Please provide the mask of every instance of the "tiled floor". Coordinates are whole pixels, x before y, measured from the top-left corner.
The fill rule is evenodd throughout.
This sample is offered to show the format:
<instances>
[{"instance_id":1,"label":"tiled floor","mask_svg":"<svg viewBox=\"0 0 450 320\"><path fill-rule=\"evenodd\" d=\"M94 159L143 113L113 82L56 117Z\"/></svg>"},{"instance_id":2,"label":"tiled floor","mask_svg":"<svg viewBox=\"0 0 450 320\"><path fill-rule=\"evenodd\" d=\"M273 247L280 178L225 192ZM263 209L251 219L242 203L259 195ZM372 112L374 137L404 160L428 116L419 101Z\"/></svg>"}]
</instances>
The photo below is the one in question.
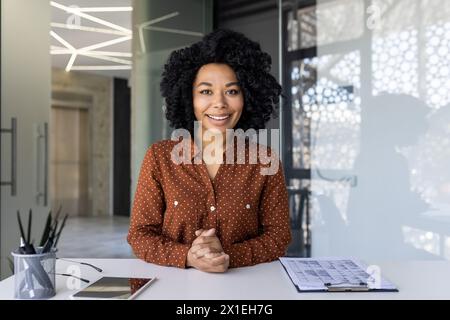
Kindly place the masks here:
<instances>
[{"instance_id":1,"label":"tiled floor","mask_svg":"<svg viewBox=\"0 0 450 320\"><path fill-rule=\"evenodd\" d=\"M77 217L69 218L61 235L58 245L58 255L59 257L74 258L135 258L126 240L129 224L129 217L114 217Z\"/></svg>"}]
</instances>

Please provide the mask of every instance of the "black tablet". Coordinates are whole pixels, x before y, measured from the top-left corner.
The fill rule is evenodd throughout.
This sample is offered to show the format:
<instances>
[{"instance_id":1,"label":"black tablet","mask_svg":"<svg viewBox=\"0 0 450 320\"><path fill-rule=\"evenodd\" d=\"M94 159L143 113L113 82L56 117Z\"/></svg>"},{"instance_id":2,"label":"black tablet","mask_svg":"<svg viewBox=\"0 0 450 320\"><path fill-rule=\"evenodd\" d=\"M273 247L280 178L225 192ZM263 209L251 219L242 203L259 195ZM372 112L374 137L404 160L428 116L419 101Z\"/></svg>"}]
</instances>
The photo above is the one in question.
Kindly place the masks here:
<instances>
[{"instance_id":1,"label":"black tablet","mask_svg":"<svg viewBox=\"0 0 450 320\"><path fill-rule=\"evenodd\" d=\"M109 299L128 300L133 299L142 292L152 283L157 279L155 278L139 278L117 277L103 277L77 292L70 297L73 299Z\"/></svg>"}]
</instances>

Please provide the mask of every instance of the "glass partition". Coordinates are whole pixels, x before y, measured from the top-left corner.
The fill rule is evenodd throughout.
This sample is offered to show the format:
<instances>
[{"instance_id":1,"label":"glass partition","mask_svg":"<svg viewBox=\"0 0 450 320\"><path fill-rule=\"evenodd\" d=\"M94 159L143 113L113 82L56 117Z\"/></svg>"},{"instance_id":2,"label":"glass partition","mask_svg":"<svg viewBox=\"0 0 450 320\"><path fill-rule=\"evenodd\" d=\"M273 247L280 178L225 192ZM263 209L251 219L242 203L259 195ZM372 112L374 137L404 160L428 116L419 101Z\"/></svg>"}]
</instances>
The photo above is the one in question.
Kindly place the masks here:
<instances>
[{"instance_id":1,"label":"glass partition","mask_svg":"<svg viewBox=\"0 0 450 320\"><path fill-rule=\"evenodd\" d=\"M311 223L303 228L310 239L311 256L338 255L351 255L366 259L450 259L450 174L446 164L450 163L450 59L450 2L441 0L394 1L388 0L319 0L315 1L283 1L284 33L283 50L284 86L288 96L283 107L284 133L287 137L284 158L288 178L299 178L306 186L310 181L310 204L306 214Z\"/></svg>"},{"instance_id":2,"label":"glass partition","mask_svg":"<svg viewBox=\"0 0 450 320\"><path fill-rule=\"evenodd\" d=\"M212 30L213 0L180 0L174 1L154 0L150 1L144 0L133 0L133 61L132 84L132 179L133 183L132 190L134 190L142 160L148 147L158 140L170 138L171 132L164 115L164 102L160 93L160 84L163 67L170 54L173 50L188 46L200 40L207 33Z\"/></svg>"}]
</instances>

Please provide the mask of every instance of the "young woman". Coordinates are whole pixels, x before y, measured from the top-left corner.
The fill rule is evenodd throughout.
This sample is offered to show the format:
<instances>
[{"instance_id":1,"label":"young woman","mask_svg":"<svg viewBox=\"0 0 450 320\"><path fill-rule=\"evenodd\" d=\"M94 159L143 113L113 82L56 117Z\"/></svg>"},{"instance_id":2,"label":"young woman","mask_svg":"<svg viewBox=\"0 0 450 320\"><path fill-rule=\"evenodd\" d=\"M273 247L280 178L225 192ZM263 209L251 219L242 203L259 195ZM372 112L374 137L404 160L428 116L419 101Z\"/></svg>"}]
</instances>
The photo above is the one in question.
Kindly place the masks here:
<instances>
[{"instance_id":1,"label":"young woman","mask_svg":"<svg viewBox=\"0 0 450 320\"><path fill-rule=\"evenodd\" d=\"M273 114L281 93L281 87L270 73L271 57L261 50L259 44L234 31L219 29L205 36L202 41L172 53L164 69L161 85L161 91L166 103L166 117L174 129L184 129L191 135L188 162L182 163L173 160L173 150L180 141L166 140L153 144L147 152L142 165L133 205L128 241L137 257L152 263L183 268L190 267L209 272L224 272L230 267L241 267L272 261L284 255L291 238L288 207L288 198L282 167L276 157L277 170L269 174L262 174L262 169L268 165L262 162L258 152L255 163L251 162L251 142L246 140L244 149L239 151L230 130L235 129L262 129ZM223 161L230 149L234 151L233 160L240 158L245 162ZM219 161L209 161L207 154L214 154ZM269 148L258 145L271 155L273 151ZM210 153L205 151L214 144L214 151ZM191 138L200 132L200 139ZM211 131L216 138L211 139Z\"/></svg>"}]
</instances>

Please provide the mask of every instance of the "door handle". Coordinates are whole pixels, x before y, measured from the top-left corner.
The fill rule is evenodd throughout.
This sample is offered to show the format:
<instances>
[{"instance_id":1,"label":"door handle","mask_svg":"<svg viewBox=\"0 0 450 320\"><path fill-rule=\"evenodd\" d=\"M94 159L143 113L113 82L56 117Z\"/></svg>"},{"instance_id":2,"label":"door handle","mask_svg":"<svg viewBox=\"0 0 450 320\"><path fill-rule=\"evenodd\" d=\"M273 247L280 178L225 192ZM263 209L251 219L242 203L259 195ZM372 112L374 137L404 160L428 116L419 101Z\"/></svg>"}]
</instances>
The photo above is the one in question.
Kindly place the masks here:
<instances>
[{"instance_id":1,"label":"door handle","mask_svg":"<svg viewBox=\"0 0 450 320\"><path fill-rule=\"evenodd\" d=\"M1 129L1 133L11 133L11 181L0 182L1 186L11 186L11 196L16 196L17 186L17 118L11 118L11 129Z\"/></svg>"},{"instance_id":2,"label":"door handle","mask_svg":"<svg viewBox=\"0 0 450 320\"><path fill-rule=\"evenodd\" d=\"M40 176L39 172L41 169L40 160L41 156L40 149L40 141L42 138L44 143L43 152L43 193L39 190L41 186L40 179L38 179L37 188L38 188L37 192L37 200L38 202L40 197L43 197L43 206L48 206L48 123L44 123L43 128L43 132L42 134L39 126L37 129L38 133L37 138L38 139L37 143L38 147L37 162L37 171L39 178Z\"/></svg>"}]
</instances>

